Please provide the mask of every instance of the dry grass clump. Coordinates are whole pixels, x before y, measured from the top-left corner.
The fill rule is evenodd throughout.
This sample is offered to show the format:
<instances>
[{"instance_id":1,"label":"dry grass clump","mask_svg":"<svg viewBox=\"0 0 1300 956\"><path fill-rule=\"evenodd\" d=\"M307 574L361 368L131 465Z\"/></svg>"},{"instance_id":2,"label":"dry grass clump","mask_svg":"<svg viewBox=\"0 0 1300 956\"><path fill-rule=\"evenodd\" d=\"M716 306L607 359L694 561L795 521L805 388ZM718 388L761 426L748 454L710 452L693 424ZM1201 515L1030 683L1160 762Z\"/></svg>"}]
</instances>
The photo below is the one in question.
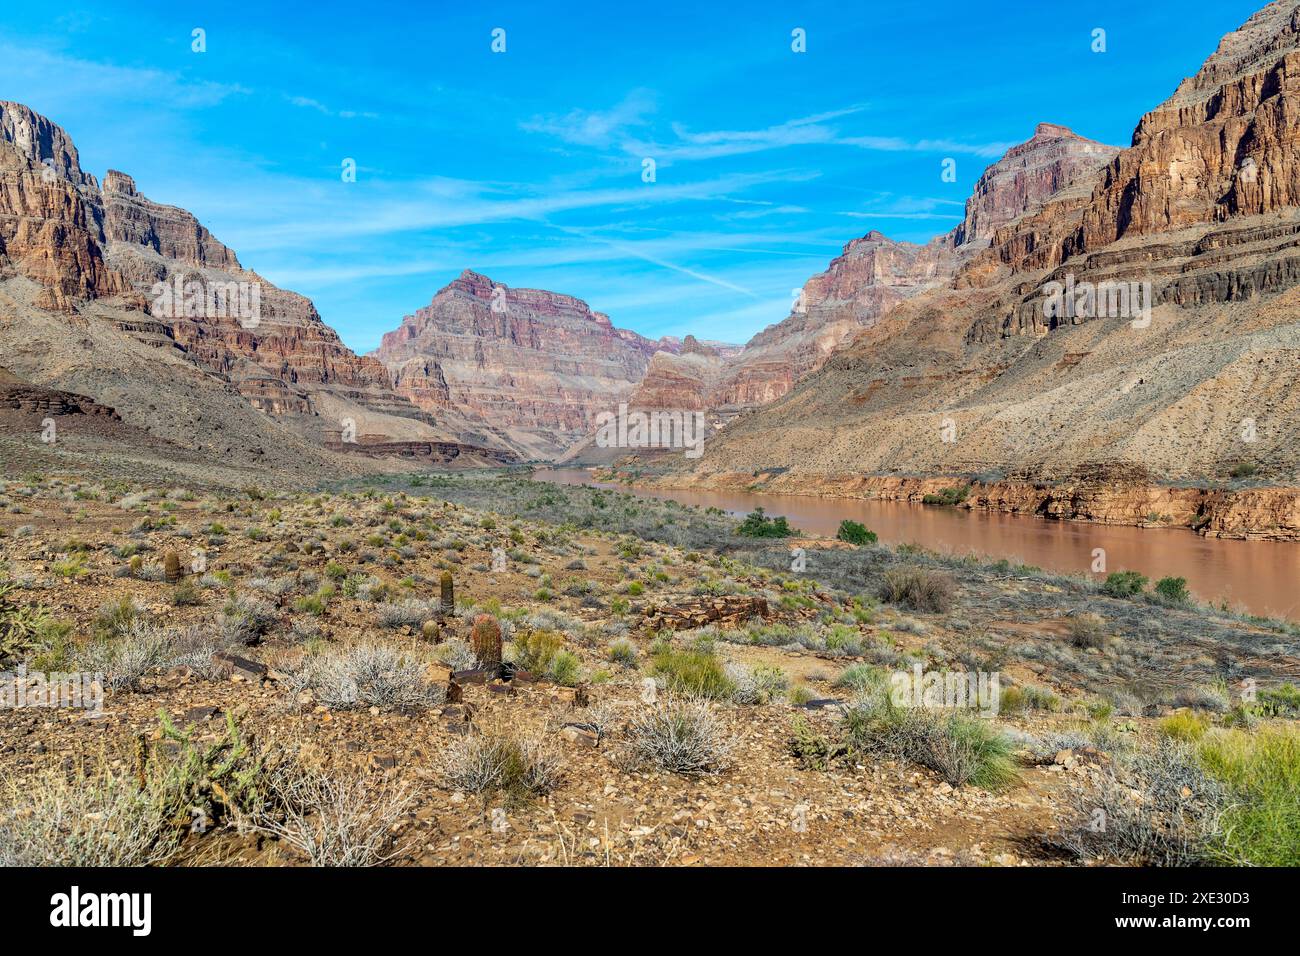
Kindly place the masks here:
<instances>
[{"instance_id":1,"label":"dry grass clump","mask_svg":"<svg viewBox=\"0 0 1300 956\"><path fill-rule=\"evenodd\" d=\"M642 769L647 767L690 775L721 772L733 763L732 731L719 717L716 711L706 700L683 698L671 700L633 719L627 726L625 744L621 759L626 769Z\"/></svg>"},{"instance_id":2,"label":"dry grass clump","mask_svg":"<svg viewBox=\"0 0 1300 956\"><path fill-rule=\"evenodd\" d=\"M1223 816L1231 798L1227 789L1204 770L1192 749L1181 743L1164 738L1153 752L1135 754L1126 764L1116 765L1097 787L1070 793L1075 822L1060 839L1061 845L1080 859L1152 866L1190 866L1211 862L1222 839Z\"/></svg>"},{"instance_id":3,"label":"dry grass clump","mask_svg":"<svg viewBox=\"0 0 1300 956\"><path fill-rule=\"evenodd\" d=\"M1067 631L1070 642L1073 646L1082 649L1104 648L1108 636L1104 620L1101 616L1094 613L1083 613L1070 617L1067 627Z\"/></svg>"},{"instance_id":4,"label":"dry grass clump","mask_svg":"<svg viewBox=\"0 0 1300 956\"><path fill-rule=\"evenodd\" d=\"M306 855L314 867L365 867L381 865L400 854L402 847L395 845L394 833L414 801L414 795L402 786L357 775L338 775L290 761L267 775L268 809L257 816L255 828L274 836Z\"/></svg>"},{"instance_id":5,"label":"dry grass clump","mask_svg":"<svg viewBox=\"0 0 1300 956\"><path fill-rule=\"evenodd\" d=\"M501 793L515 799L525 799L549 793L559 785L563 774L559 755L543 736L536 734L526 734L498 727L474 732L451 742L442 753L441 767L445 783L451 788L480 794Z\"/></svg>"},{"instance_id":6,"label":"dry grass clump","mask_svg":"<svg viewBox=\"0 0 1300 956\"><path fill-rule=\"evenodd\" d=\"M950 609L955 598L955 585L948 575L916 565L888 568L884 571L879 591L880 598L889 603L896 604L917 612L942 613Z\"/></svg>"},{"instance_id":7,"label":"dry grass clump","mask_svg":"<svg viewBox=\"0 0 1300 956\"><path fill-rule=\"evenodd\" d=\"M307 658L288 675L287 686L295 695L309 690L321 704L339 709L378 707L391 710L406 711L436 706L445 700L445 687L429 680L424 664L392 647L380 644L359 644L347 648L331 649Z\"/></svg>"},{"instance_id":8,"label":"dry grass clump","mask_svg":"<svg viewBox=\"0 0 1300 956\"><path fill-rule=\"evenodd\" d=\"M106 767L98 767L83 775L69 775L60 770L48 769L20 780L8 779L0 787L0 867L136 867L164 863L175 851L179 834L171 824L173 808L158 787L139 788L136 781L112 774Z\"/></svg>"}]
</instances>

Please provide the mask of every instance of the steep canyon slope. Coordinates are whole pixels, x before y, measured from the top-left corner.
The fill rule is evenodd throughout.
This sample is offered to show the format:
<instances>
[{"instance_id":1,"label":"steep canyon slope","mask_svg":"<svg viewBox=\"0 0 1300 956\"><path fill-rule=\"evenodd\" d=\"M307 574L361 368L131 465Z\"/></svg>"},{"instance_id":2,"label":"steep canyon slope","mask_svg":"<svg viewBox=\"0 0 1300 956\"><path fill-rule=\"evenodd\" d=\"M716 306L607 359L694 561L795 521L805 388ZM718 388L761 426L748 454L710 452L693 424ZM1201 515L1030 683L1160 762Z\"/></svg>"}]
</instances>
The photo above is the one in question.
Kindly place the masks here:
<instances>
[{"instance_id":1,"label":"steep canyon slope","mask_svg":"<svg viewBox=\"0 0 1300 956\"><path fill-rule=\"evenodd\" d=\"M78 151L65 130L21 104L0 101L0 353L6 366L30 383L89 396L143 432L213 460L293 474L356 468L326 447L355 452L374 436L408 443L406 451L442 445L493 461L509 453L504 449L456 449L455 435L392 390L385 367L346 348L305 297L278 288L242 266L234 252L215 239L189 212L148 200L128 175L110 170L102 183L81 169ZM162 301L158 289L178 292L171 302ZM357 442L340 442L345 429Z\"/></svg>"},{"instance_id":2,"label":"steep canyon slope","mask_svg":"<svg viewBox=\"0 0 1300 956\"><path fill-rule=\"evenodd\" d=\"M1131 144L1094 173L1002 223L974 217L989 242L962 261L954 276L896 304L775 404L741 417L711 442L691 475L681 461L673 480L718 484L766 474L773 489L850 489L870 476L1019 477L1035 481L1118 480L1206 484L1254 469L1261 480L1296 484L1300 467L1300 287L1300 3L1274 2L1225 39L1200 70L1139 122ZM1075 311L1052 308L1053 284L1098 292L1102 309L1081 298ZM1152 310L1143 311L1147 282Z\"/></svg>"}]
</instances>

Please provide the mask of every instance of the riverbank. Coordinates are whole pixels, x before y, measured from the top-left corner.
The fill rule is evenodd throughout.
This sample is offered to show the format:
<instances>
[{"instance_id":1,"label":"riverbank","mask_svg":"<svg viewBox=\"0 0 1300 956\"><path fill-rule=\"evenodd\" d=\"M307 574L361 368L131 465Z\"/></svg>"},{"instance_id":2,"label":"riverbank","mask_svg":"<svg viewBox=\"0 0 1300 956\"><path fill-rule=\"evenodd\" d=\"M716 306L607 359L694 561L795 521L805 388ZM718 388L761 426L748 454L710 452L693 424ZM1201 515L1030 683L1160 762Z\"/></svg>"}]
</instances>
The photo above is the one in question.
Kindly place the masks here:
<instances>
[{"instance_id":1,"label":"riverbank","mask_svg":"<svg viewBox=\"0 0 1300 956\"><path fill-rule=\"evenodd\" d=\"M1300 487L1246 487L1237 489L1180 487L1121 480L1088 479L1075 482L975 481L960 477L917 477L866 475L821 476L775 471L752 473L672 474L633 477L613 470L599 473L606 479L661 489L741 491L799 496L923 503L928 498L959 497L953 507L1009 514L1145 528L1186 528L1208 538L1300 542Z\"/></svg>"}]
</instances>

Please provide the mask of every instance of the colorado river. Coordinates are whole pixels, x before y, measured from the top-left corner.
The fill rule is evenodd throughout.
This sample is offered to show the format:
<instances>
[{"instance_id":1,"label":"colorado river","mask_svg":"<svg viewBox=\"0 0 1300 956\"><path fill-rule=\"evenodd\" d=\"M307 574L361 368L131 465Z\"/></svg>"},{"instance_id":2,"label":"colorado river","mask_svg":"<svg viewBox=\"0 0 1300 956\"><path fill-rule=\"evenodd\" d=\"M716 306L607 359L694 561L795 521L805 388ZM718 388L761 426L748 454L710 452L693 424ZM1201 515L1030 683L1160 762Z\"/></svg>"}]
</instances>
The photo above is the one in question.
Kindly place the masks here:
<instances>
[{"instance_id":1,"label":"colorado river","mask_svg":"<svg viewBox=\"0 0 1300 956\"><path fill-rule=\"evenodd\" d=\"M995 560L1001 558L1068 574L1093 574L1096 549L1104 551L1106 571L1136 570L1154 582L1165 576L1184 577L1197 599L1264 616L1300 620L1300 543L1204 538L1187 529L1144 529L885 501L812 497L732 491L643 489L599 482L583 469L538 469L535 479L560 484L584 484L621 490L645 497L675 500L683 504L718 508L739 516L762 506L770 516L783 515L799 530L833 537L843 519L858 521L877 533L882 544L915 543L932 550L959 555L975 553Z\"/></svg>"}]
</instances>

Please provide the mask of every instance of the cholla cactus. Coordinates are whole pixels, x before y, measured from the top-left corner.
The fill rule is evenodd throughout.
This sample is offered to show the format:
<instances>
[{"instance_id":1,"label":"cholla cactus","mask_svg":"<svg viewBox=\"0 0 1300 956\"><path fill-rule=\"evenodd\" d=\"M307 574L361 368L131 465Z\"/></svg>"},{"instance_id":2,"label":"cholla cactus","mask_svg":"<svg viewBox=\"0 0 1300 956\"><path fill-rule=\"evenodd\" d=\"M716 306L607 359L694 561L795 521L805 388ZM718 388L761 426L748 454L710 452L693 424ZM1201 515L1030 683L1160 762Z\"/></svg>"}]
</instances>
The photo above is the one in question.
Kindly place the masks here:
<instances>
[{"instance_id":1,"label":"cholla cactus","mask_svg":"<svg viewBox=\"0 0 1300 956\"><path fill-rule=\"evenodd\" d=\"M180 558L176 553L170 551L166 553L164 561L164 573L166 582L170 584L176 584L182 579L182 570Z\"/></svg>"},{"instance_id":2,"label":"cholla cactus","mask_svg":"<svg viewBox=\"0 0 1300 956\"><path fill-rule=\"evenodd\" d=\"M443 571L440 580L440 612L446 616L454 615L455 607L453 578L450 571Z\"/></svg>"},{"instance_id":3,"label":"cholla cactus","mask_svg":"<svg viewBox=\"0 0 1300 956\"><path fill-rule=\"evenodd\" d=\"M471 633L471 645L481 667L490 667L499 666L502 661L502 633L500 624L494 616L487 614L480 614L475 618Z\"/></svg>"}]
</instances>

